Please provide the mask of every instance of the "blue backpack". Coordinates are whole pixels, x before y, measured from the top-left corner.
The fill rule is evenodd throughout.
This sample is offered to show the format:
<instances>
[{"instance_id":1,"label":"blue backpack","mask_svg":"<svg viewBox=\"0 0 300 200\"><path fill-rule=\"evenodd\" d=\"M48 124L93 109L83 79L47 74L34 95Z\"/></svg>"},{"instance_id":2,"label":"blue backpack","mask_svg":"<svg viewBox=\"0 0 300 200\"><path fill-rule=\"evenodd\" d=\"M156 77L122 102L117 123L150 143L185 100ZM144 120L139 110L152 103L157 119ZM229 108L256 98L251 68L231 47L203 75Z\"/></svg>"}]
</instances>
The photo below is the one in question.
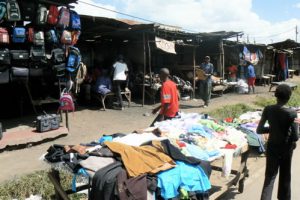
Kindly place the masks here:
<instances>
[{"instance_id":1,"label":"blue backpack","mask_svg":"<svg viewBox=\"0 0 300 200\"><path fill-rule=\"evenodd\" d=\"M24 43L26 39L26 31L24 27L15 27L13 30L12 41L15 43Z\"/></svg>"},{"instance_id":2,"label":"blue backpack","mask_svg":"<svg viewBox=\"0 0 300 200\"><path fill-rule=\"evenodd\" d=\"M67 65L66 67L67 71L71 72L71 73L77 70L80 64L81 60L81 56L80 52L78 48L74 47L70 46L72 47L69 47L69 53L67 61Z\"/></svg>"},{"instance_id":3,"label":"blue backpack","mask_svg":"<svg viewBox=\"0 0 300 200\"><path fill-rule=\"evenodd\" d=\"M75 30L80 30L81 28L81 24L80 17L77 12L73 11L70 11L70 27Z\"/></svg>"},{"instance_id":4,"label":"blue backpack","mask_svg":"<svg viewBox=\"0 0 300 200\"><path fill-rule=\"evenodd\" d=\"M6 9L7 4L6 6L6 0L1 0L0 3L0 20L2 20L6 14L7 8Z\"/></svg>"}]
</instances>

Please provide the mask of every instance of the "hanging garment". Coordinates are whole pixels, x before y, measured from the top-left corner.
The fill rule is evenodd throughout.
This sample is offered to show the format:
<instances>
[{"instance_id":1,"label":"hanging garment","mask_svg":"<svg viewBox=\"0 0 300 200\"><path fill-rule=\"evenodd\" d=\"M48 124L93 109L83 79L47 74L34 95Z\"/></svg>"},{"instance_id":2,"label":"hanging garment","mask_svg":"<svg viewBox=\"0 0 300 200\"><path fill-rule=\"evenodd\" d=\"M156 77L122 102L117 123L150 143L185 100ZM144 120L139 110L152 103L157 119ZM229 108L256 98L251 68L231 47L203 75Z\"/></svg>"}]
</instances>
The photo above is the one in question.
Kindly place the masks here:
<instances>
[{"instance_id":1,"label":"hanging garment","mask_svg":"<svg viewBox=\"0 0 300 200\"><path fill-rule=\"evenodd\" d=\"M245 60L250 61L251 61L251 53L247 48L245 45L243 49L244 58Z\"/></svg>"},{"instance_id":2,"label":"hanging garment","mask_svg":"<svg viewBox=\"0 0 300 200\"><path fill-rule=\"evenodd\" d=\"M135 147L120 143L114 142L105 142L109 149L115 153L120 154L121 158L130 177L134 177L143 174L147 173L154 174L171 168L175 166L175 162L168 156L161 151L154 147L150 146Z\"/></svg>"}]
</instances>

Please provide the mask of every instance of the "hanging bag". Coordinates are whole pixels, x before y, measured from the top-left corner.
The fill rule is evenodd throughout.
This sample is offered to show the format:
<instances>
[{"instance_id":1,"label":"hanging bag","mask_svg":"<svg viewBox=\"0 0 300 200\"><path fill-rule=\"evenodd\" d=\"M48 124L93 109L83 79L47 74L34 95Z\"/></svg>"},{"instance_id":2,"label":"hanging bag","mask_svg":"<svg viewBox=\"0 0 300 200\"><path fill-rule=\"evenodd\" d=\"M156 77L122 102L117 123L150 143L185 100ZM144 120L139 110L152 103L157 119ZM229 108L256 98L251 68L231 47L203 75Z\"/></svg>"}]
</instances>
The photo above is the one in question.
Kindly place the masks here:
<instances>
[{"instance_id":1,"label":"hanging bag","mask_svg":"<svg viewBox=\"0 0 300 200\"><path fill-rule=\"evenodd\" d=\"M71 45L72 43L72 35L70 31L66 30L64 30L61 36L61 43L67 45Z\"/></svg>"},{"instance_id":2,"label":"hanging bag","mask_svg":"<svg viewBox=\"0 0 300 200\"><path fill-rule=\"evenodd\" d=\"M22 20L21 19L21 15L19 5L16 0L7 0L7 20L13 22Z\"/></svg>"},{"instance_id":3,"label":"hanging bag","mask_svg":"<svg viewBox=\"0 0 300 200\"><path fill-rule=\"evenodd\" d=\"M46 24L47 20L47 13L48 13L47 9L44 5L40 4L39 4L37 12L36 23L38 25L42 25Z\"/></svg>"},{"instance_id":4,"label":"hanging bag","mask_svg":"<svg viewBox=\"0 0 300 200\"><path fill-rule=\"evenodd\" d=\"M60 48L55 48L57 49L53 49L51 53L52 57L51 55L52 61L53 63L58 64L65 62L65 54L64 50Z\"/></svg>"},{"instance_id":5,"label":"hanging bag","mask_svg":"<svg viewBox=\"0 0 300 200\"><path fill-rule=\"evenodd\" d=\"M73 11L70 11L70 27L74 30L80 30L81 28L81 24L80 17L77 12Z\"/></svg>"},{"instance_id":6,"label":"hanging bag","mask_svg":"<svg viewBox=\"0 0 300 200\"><path fill-rule=\"evenodd\" d=\"M0 43L5 44L9 44L10 39L8 31L6 28L0 28Z\"/></svg>"},{"instance_id":7,"label":"hanging bag","mask_svg":"<svg viewBox=\"0 0 300 200\"><path fill-rule=\"evenodd\" d=\"M5 17L7 10L7 5L6 0L0 0L0 20L1 20Z\"/></svg>"},{"instance_id":8,"label":"hanging bag","mask_svg":"<svg viewBox=\"0 0 300 200\"><path fill-rule=\"evenodd\" d=\"M28 42L33 43L34 41L34 28L30 27L29 29L28 27Z\"/></svg>"},{"instance_id":9,"label":"hanging bag","mask_svg":"<svg viewBox=\"0 0 300 200\"><path fill-rule=\"evenodd\" d=\"M8 67L6 65L5 67L1 67L0 70L0 84L5 84L9 83L10 77L10 71Z\"/></svg>"},{"instance_id":10,"label":"hanging bag","mask_svg":"<svg viewBox=\"0 0 300 200\"><path fill-rule=\"evenodd\" d=\"M28 0L23 0L19 1L19 2L21 9L21 15L23 20L26 21L33 21L36 13L36 3L34 1Z\"/></svg>"},{"instance_id":11,"label":"hanging bag","mask_svg":"<svg viewBox=\"0 0 300 200\"><path fill-rule=\"evenodd\" d=\"M26 39L26 31L24 27L15 27L13 30L12 41L15 43L24 43Z\"/></svg>"},{"instance_id":12,"label":"hanging bag","mask_svg":"<svg viewBox=\"0 0 300 200\"><path fill-rule=\"evenodd\" d=\"M69 53L67 61L67 65L66 67L67 71L71 72L71 73L77 70L80 64L81 60L81 56L80 52L78 48L74 47L70 46L72 47L69 47Z\"/></svg>"},{"instance_id":13,"label":"hanging bag","mask_svg":"<svg viewBox=\"0 0 300 200\"><path fill-rule=\"evenodd\" d=\"M10 53L9 49L5 48L7 49L4 49L0 50L0 65L9 65L11 64Z\"/></svg>"},{"instance_id":14,"label":"hanging bag","mask_svg":"<svg viewBox=\"0 0 300 200\"><path fill-rule=\"evenodd\" d=\"M75 107L72 96L71 96L69 92L66 92L66 89L64 89L61 94L59 102L60 103L59 110L66 111L73 111L73 112L75 111Z\"/></svg>"},{"instance_id":15,"label":"hanging bag","mask_svg":"<svg viewBox=\"0 0 300 200\"><path fill-rule=\"evenodd\" d=\"M53 5L51 5L49 9L48 16L47 20L48 24L52 25L56 25L58 21L59 15L59 11L57 6Z\"/></svg>"},{"instance_id":16,"label":"hanging bag","mask_svg":"<svg viewBox=\"0 0 300 200\"><path fill-rule=\"evenodd\" d=\"M40 46L44 45L45 41L44 43L44 32L42 31L35 31L34 34L34 39L33 41L34 45L39 46Z\"/></svg>"},{"instance_id":17,"label":"hanging bag","mask_svg":"<svg viewBox=\"0 0 300 200\"><path fill-rule=\"evenodd\" d=\"M63 28L67 28L69 26L70 20L70 14L69 9L68 9L64 7L62 7L59 12L59 16L57 26Z\"/></svg>"},{"instance_id":18,"label":"hanging bag","mask_svg":"<svg viewBox=\"0 0 300 200\"><path fill-rule=\"evenodd\" d=\"M44 60L46 56L45 51L45 47L43 46L32 46L30 52L30 57L32 61L39 61Z\"/></svg>"}]
</instances>

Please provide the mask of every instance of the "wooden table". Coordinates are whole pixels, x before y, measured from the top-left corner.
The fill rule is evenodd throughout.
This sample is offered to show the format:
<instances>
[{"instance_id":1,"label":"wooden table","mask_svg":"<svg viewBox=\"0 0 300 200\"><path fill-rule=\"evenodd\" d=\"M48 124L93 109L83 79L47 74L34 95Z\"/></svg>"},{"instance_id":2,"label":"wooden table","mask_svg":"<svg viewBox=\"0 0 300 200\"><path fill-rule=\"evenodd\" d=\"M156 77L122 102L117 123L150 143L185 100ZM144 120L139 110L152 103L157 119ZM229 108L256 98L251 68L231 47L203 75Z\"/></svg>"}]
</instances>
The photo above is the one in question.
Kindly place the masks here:
<instances>
[{"instance_id":1,"label":"wooden table","mask_svg":"<svg viewBox=\"0 0 300 200\"><path fill-rule=\"evenodd\" d=\"M288 85L293 91L296 87L297 89L297 84L289 82L271 82L271 85L269 89L269 92L271 92L272 88L275 87L276 87L282 84L284 84Z\"/></svg>"},{"instance_id":2,"label":"wooden table","mask_svg":"<svg viewBox=\"0 0 300 200\"><path fill-rule=\"evenodd\" d=\"M293 78L294 74L296 70L290 69L288 71L288 77Z\"/></svg>"}]
</instances>

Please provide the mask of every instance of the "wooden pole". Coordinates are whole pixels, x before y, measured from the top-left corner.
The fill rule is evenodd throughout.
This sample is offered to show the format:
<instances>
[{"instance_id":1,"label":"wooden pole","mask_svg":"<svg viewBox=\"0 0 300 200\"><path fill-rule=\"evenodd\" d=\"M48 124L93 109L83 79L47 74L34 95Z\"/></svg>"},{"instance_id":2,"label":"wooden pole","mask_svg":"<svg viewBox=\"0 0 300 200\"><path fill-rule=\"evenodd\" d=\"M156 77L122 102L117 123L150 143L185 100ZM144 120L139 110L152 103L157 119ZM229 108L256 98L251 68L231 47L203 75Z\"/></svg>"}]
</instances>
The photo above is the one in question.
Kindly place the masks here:
<instances>
[{"instance_id":1,"label":"wooden pole","mask_svg":"<svg viewBox=\"0 0 300 200\"><path fill-rule=\"evenodd\" d=\"M142 91L143 89L142 94L142 106L144 106L145 100L145 83L146 67L146 46L145 37L145 33L143 33L143 44L144 58L144 62L143 77L143 87Z\"/></svg>"},{"instance_id":2,"label":"wooden pole","mask_svg":"<svg viewBox=\"0 0 300 200\"><path fill-rule=\"evenodd\" d=\"M196 52L196 48L194 45L193 50L193 98L195 98L195 94L196 84L195 76L196 78L196 57L195 59L196 55L195 56Z\"/></svg>"},{"instance_id":3,"label":"wooden pole","mask_svg":"<svg viewBox=\"0 0 300 200\"><path fill-rule=\"evenodd\" d=\"M152 64L151 59L152 61L151 56L151 49L150 45L149 34L147 36L148 53L148 57L149 61L148 59L149 64L148 68L149 66L150 80L150 85L152 88Z\"/></svg>"}]
</instances>

